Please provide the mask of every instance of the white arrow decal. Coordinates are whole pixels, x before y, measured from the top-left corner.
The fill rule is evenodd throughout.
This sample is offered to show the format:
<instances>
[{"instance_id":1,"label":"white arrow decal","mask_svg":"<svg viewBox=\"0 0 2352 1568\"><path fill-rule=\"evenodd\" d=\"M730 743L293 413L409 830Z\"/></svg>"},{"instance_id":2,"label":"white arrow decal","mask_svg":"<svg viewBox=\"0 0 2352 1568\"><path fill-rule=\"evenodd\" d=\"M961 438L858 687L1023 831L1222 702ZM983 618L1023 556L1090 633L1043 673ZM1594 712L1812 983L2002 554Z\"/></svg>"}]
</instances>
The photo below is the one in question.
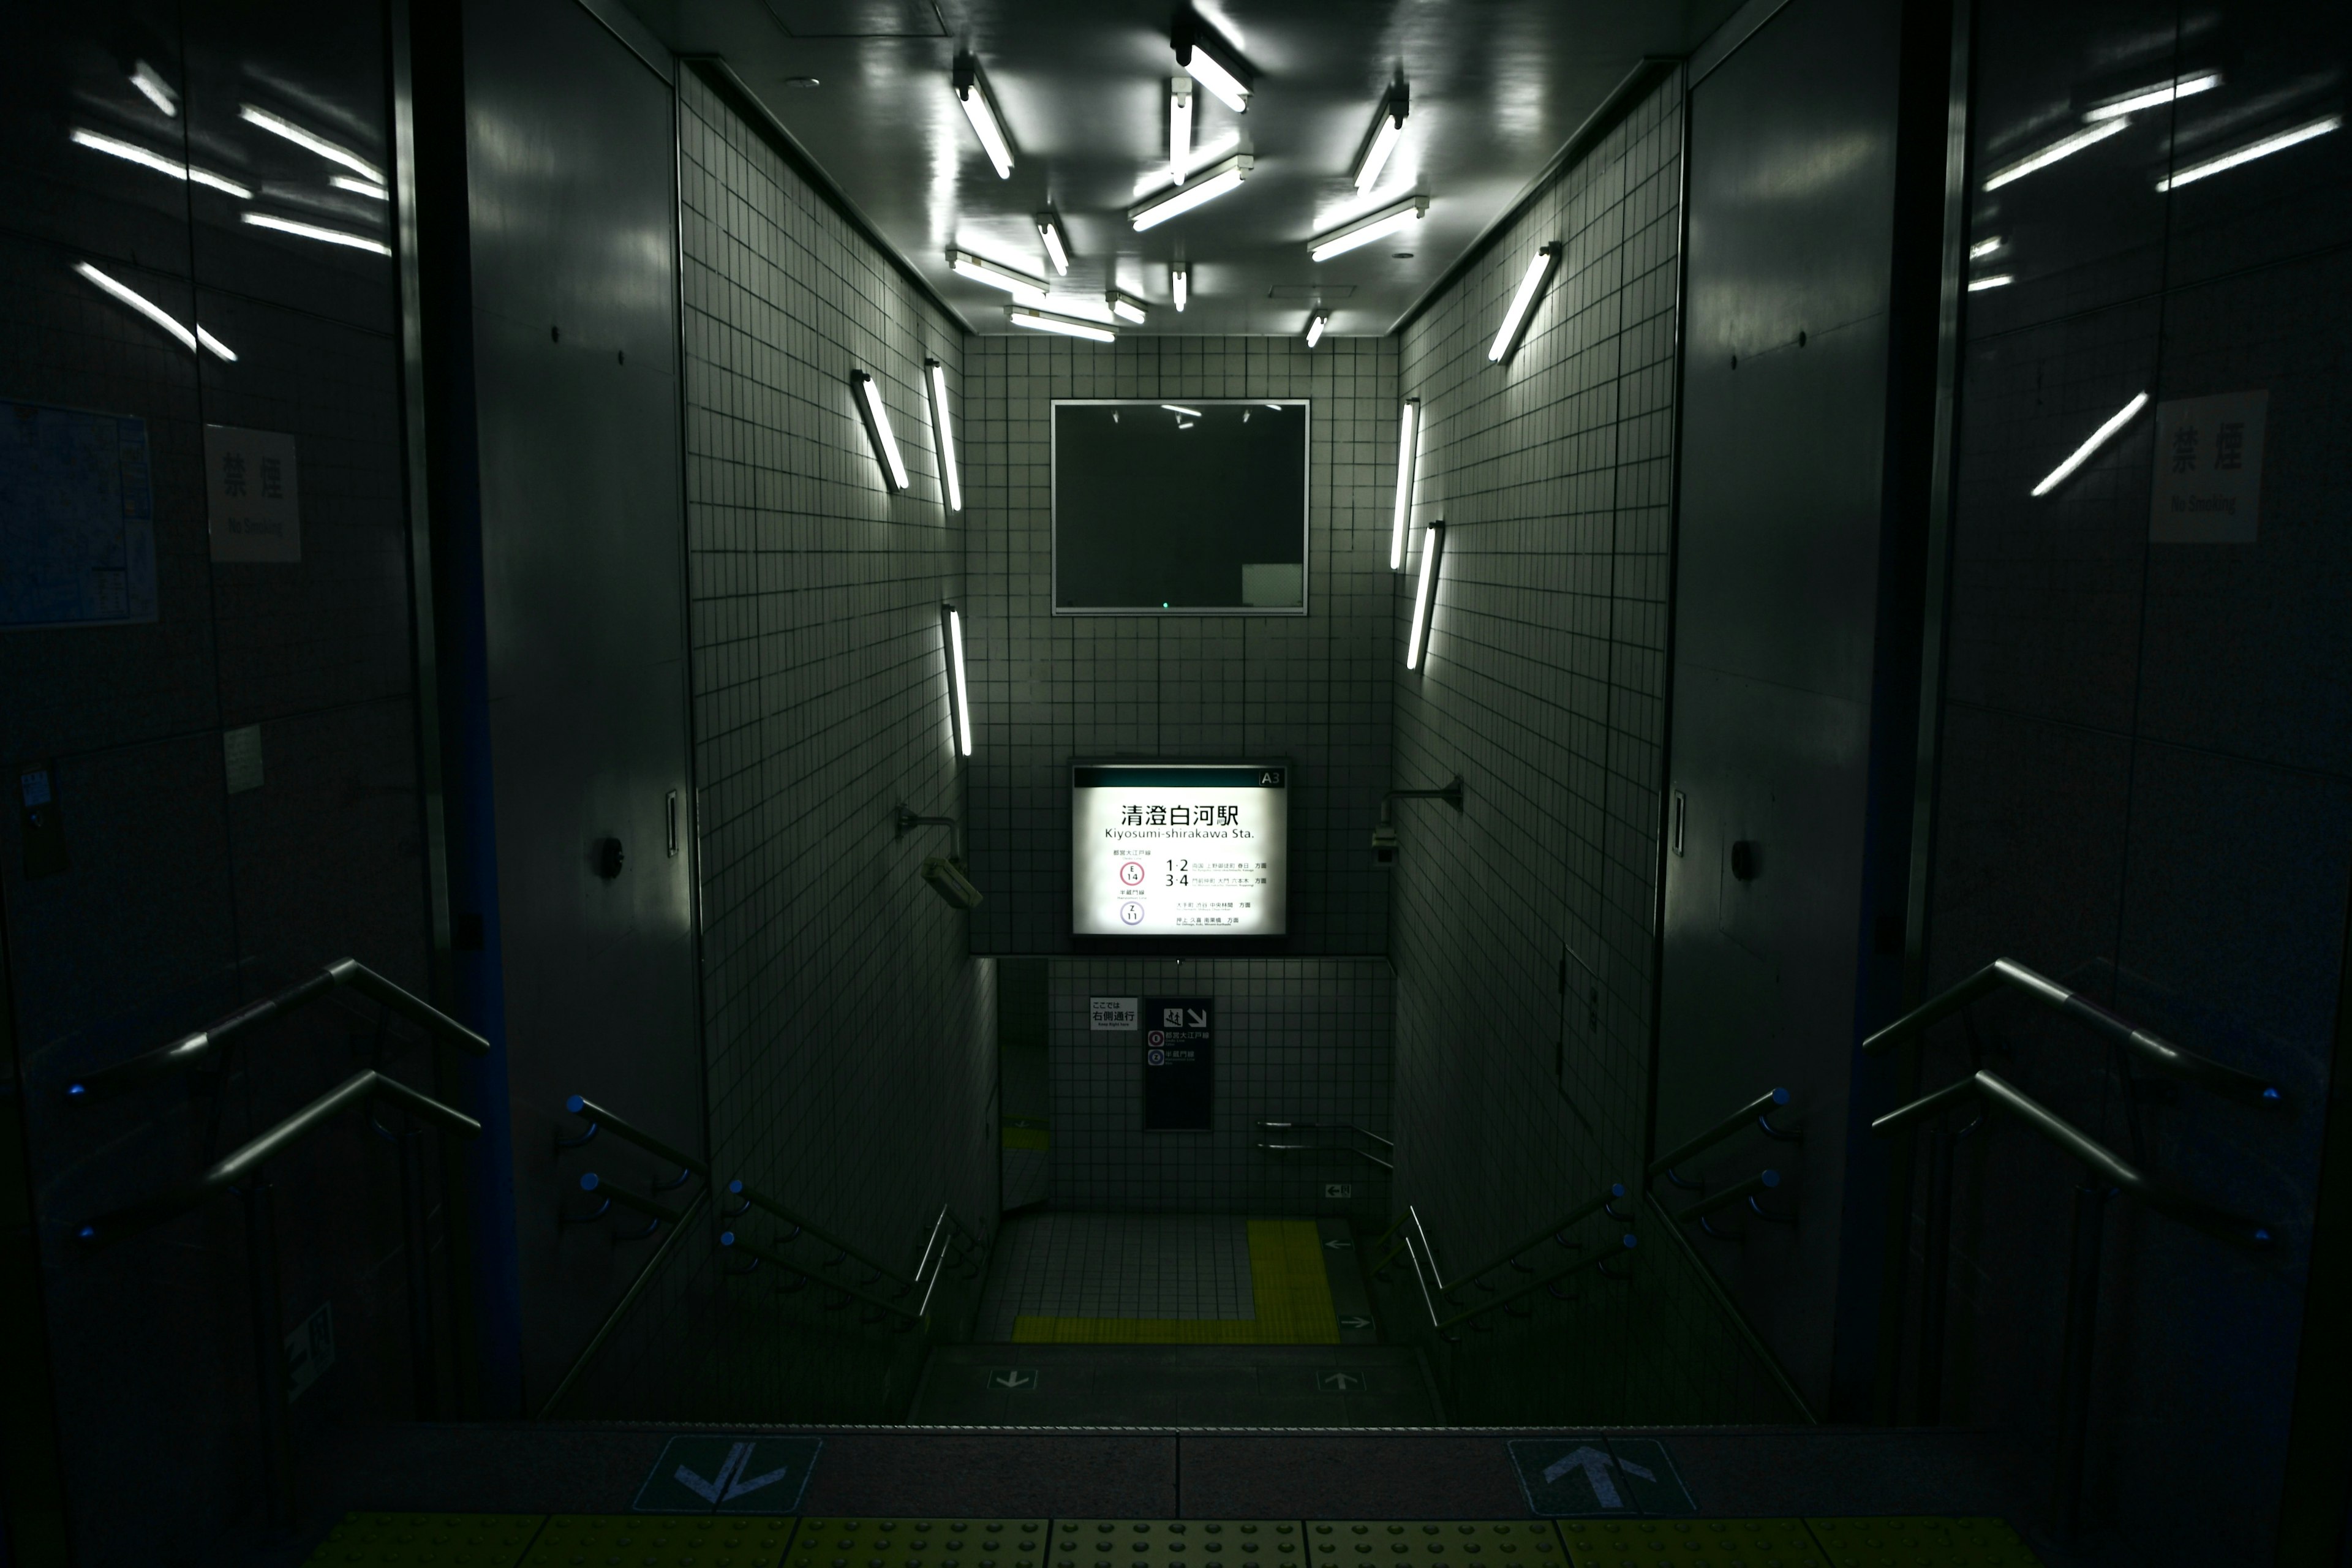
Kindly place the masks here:
<instances>
[{"instance_id":1,"label":"white arrow decal","mask_svg":"<svg viewBox=\"0 0 2352 1568\"><path fill-rule=\"evenodd\" d=\"M791 1468L788 1465L761 1476L748 1479L739 1479L730 1485L720 1501L730 1500L775 1483L786 1478Z\"/></svg>"},{"instance_id":2,"label":"white arrow decal","mask_svg":"<svg viewBox=\"0 0 2352 1568\"><path fill-rule=\"evenodd\" d=\"M739 1442L731 1447L715 1479L706 1479L684 1465L679 1465L674 1478L691 1491L715 1505L725 1496L734 1495L730 1484L749 1454L751 1444Z\"/></svg>"},{"instance_id":3,"label":"white arrow decal","mask_svg":"<svg viewBox=\"0 0 2352 1568\"><path fill-rule=\"evenodd\" d=\"M1339 1326L1348 1330L1366 1330L1373 1326L1371 1319L1360 1316L1349 1316L1339 1319Z\"/></svg>"},{"instance_id":4,"label":"white arrow decal","mask_svg":"<svg viewBox=\"0 0 2352 1568\"><path fill-rule=\"evenodd\" d=\"M1613 1456L1589 1446L1580 1446L1542 1471L1546 1482L1557 1482L1572 1469L1581 1468L1598 1505L1607 1510L1626 1506L1608 1469L1612 1465L1644 1480L1655 1481L1655 1473L1642 1466L1616 1459Z\"/></svg>"},{"instance_id":5,"label":"white arrow decal","mask_svg":"<svg viewBox=\"0 0 2352 1568\"><path fill-rule=\"evenodd\" d=\"M1203 1010L1188 1010L1190 1025L1193 1027L1207 1027L1208 1014Z\"/></svg>"},{"instance_id":6,"label":"white arrow decal","mask_svg":"<svg viewBox=\"0 0 2352 1568\"><path fill-rule=\"evenodd\" d=\"M992 1380L994 1385L1009 1389L1017 1389L1031 1385L1035 1382L1034 1376L1016 1369L994 1374Z\"/></svg>"},{"instance_id":7,"label":"white arrow decal","mask_svg":"<svg viewBox=\"0 0 2352 1568\"><path fill-rule=\"evenodd\" d=\"M1328 1249L1339 1250L1352 1249L1353 1244L1351 1240L1344 1238L1335 1238L1324 1241L1324 1246Z\"/></svg>"}]
</instances>

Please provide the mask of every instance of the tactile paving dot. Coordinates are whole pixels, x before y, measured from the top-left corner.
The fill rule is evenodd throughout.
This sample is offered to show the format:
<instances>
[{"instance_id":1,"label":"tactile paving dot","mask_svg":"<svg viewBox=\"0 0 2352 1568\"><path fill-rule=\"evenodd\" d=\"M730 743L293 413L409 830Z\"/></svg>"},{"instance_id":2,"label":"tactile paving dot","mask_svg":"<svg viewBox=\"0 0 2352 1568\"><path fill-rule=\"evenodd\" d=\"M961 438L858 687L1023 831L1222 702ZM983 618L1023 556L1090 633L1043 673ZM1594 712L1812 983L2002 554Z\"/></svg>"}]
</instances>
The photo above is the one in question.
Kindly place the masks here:
<instances>
[{"instance_id":1,"label":"tactile paving dot","mask_svg":"<svg viewBox=\"0 0 2352 1568\"><path fill-rule=\"evenodd\" d=\"M1055 1521L1049 1568L1284 1568L1303 1563L1300 1527L1293 1521L1186 1520L1182 1521L1063 1520Z\"/></svg>"},{"instance_id":2,"label":"tactile paving dot","mask_svg":"<svg viewBox=\"0 0 2352 1568\"><path fill-rule=\"evenodd\" d=\"M727 1516L558 1516L550 1519L522 1562L521 1568L777 1568L793 1536L793 1520L787 1517Z\"/></svg>"},{"instance_id":3,"label":"tactile paving dot","mask_svg":"<svg viewBox=\"0 0 2352 1568\"><path fill-rule=\"evenodd\" d=\"M790 1568L1043 1568L1045 1520L813 1518L804 1520L789 1559Z\"/></svg>"},{"instance_id":4,"label":"tactile paving dot","mask_svg":"<svg viewBox=\"0 0 2352 1568\"><path fill-rule=\"evenodd\" d=\"M544 1515L477 1515L415 1513L351 1513L336 1525L308 1560L310 1568L338 1568L360 1564L378 1568L513 1568L544 1521Z\"/></svg>"},{"instance_id":5,"label":"tactile paving dot","mask_svg":"<svg viewBox=\"0 0 2352 1568\"><path fill-rule=\"evenodd\" d=\"M1551 1521L1310 1521L1307 1533L1316 1568L1351 1563L1409 1563L1427 1568L1471 1568L1486 1564L1560 1563L1564 1554Z\"/></svg>"},{"instance_id":6,"label":"tactile paving dot","mask_svg":"<svg viewBox=\"0 0 2352 1568\"><path fill-rule=\"evenodd\" d=\"M1562 1521L1559 1523L1573 1568L1649 1568L1670 1563L1705 1564L1709 1568L1826 1568L1827 1558L1801 1519L1761 1520Z\"/></svg>"},{"instance_id":7,"label":"tactile paving dot","mask_svg":"<svg viewBox=\"0 0 2352 1568\"><path fill-rule=\"evenodd\" d=\"M1809 1518L1807 1521L1832 1568L1876 1568L1898 1563L1903 1568L2039 1568L2039 1560L2006 1522L1994 1518L1913 1517L1873 1518Z\"/></svg>"}]
</instances>

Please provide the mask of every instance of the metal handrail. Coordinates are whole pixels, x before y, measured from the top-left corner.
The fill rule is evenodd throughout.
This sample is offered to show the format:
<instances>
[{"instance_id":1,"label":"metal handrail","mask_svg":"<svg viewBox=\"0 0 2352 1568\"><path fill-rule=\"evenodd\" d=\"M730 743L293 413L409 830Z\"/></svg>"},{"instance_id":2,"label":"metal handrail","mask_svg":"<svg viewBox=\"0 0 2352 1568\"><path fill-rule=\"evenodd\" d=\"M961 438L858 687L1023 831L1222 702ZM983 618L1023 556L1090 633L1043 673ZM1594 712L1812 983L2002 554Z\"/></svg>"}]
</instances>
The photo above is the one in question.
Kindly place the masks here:
<instances>
[{"instance_id":1,"label":"metal handrail","mask_svg":"<svg viewBox=\"0 0 2352 1568\"><path fill-rule=\"evenodd\" d=\"M1625 1275L1611 1273L1608 1268L1612 1254L1576 1261L1550 1274L1534 1279L1515 1289L1443 1319L1439 1317L1437 1304L1447 1288L1443 1286L1433 1295L1430 1289L1430 1277L1434 1271L1434 1259L1431 1260L1431 1273L1423 1273L1420 1251L1408 1236L1403 1250L1412 1266L1432 1331L1443 1334L1458 1324L1474 1320L1540 1289L1548 1288L1588 1267L1610 1279L1623 1279ZM1620 1251L1632 1250L1638 1245L1638 1237L1631 1231L1621 1234Z\"/></svg>"},{"instance_id":2,"label":"metal handrail","mask_svg":"<svg viewBox=\"0 0 2352 1568\"><path fill-rule=\"evenodd\" d=\"M1444 1282L1437 1265L1435 1251L1415 1206L1409 1204L1401 1217L1373 1240L1374 1247L1409 1224L1410 1229L1372 1268L1374 1273L1384 1268L1402 1252L1408 1252L1417 1236L1422 1254L1428 1258L1431 1275L1439 1279L1438 1294L1446 1295L1503 1268L1517 1265L1520 1257L1547 1240L1567 1247L1563 1233L1571 1226L1606 1209L1615 1218L1627 1219L1632 1216L1615 1215L1612 1205L1629 1194L1626 1185L1618 1182L1559 1221L1475 1268L1462 1273L1451 1283Z\"/></svg>"},{"instance_id":3,"label":"metal handrail","mask_svg":"<svg viewBox=\"0 0 2352 1568\"><path fill-rule=\"evenodd\" d=\"M1664 1173L1673 1177L1673 1168L1696 1154L1720 1143L1744 1130L1751 1119L1767 1137L1782 1142L1801 1142L1801 1131L1774 1127L1769 1119L1772 1110L1790 1104L1790 1090L1777 1087L1768 1090L1701 1133L1652 1162L1643 1173L1647 1181Z\"/></svg>"},{"instance_id":4,"label":"metal handrail","mask_svg":"<svg viewBox=\"0 0 2352 1568\"><path fill-rule=\"evenodd\" d=\"M194 1182L150 1199L105 1215L75 1227L75 1240L95 1247L123 1240L189 1211L243 1179L342 1110L369 1099L387 1100L421 1120L471 1138L482 1130L477 1121L371 1068L360 1073L286 1118L215 1163Z\"/></svg>"},{"instance_id":5,"label":"metal handrail","mask_svg":"<svg viewBox=\"0 0 2352 1568\"><path fill-rule=\"evenodd\" d=\"M824 1289L838 1290L846 1297L865 1302L878 1310L909 1322L919 1321L928 1307L928 1297L922 1309L912 1310L896 1301L888 1300L846 1282L821 1278L776 1252L743 1237L731 1229L720 1232L717 1242L720 1247L742 1252L755 1259L754 1268L762 1261ZM733 1272L749 1273L749 1269Z\"/></svg>"},{"instance_id":6,"label":"metal handrail","mask_svg":"<svg viewBox=\"0 0 2352 1568\"><path fill-rule=\"evenodd\" d=\"M2130 1193L2148 1206L2210 1236L2252 1249L2267 1249L2274 1240L2270 1226L2207 1204L2144 1173L2071 1123L1989 1070L1980 1071L1875 1120L1871 1128L1881 1136L1899 1132L1957 1104L1978 1099L1992 1109L2005 1110L2077 1159L2113 1187Z\"/></svg>"},{"instance_id":7,"label":"metal handrail","mask_svg":"<svg viewBox=\"0 0 2352 1568\"><path fill-rule=\"evenodd\" d=\"M731 1213L721 1209L722 1217L734 1219L754 1206L824 1244L906 1289L913 1288L919 1279L919 1263L917 1275L911 1278L877 1262L845 1241L799 1216L796 1213L736 1178L727 1184L726 1191L741 1202Z\"/></svg>"},{"instance_id":8,"label":"metal handrail","mask_svg":"<svg viewBox=\"0 0 2352 1568\"><path fill-rule=\"evenodd\" d=\"M268 1019L294 1010L337 988L348 986L471 1054L485 1057L492 1049L487 1038L348 956L268 996L236 1009L211 1024L155 1050L73 1079L64 1092L70 1102L98 1098L140 1081L195 1066L228 1039Z\"/></svg>"},{"instance_id":9,"label":"metal handrail","mask_svg":"<svg viewBox=\"0 0 2352 1568\"><path fill-rule=\"evenodd\" d=\"M2138 1056L2156 1069L2225 1096L2267 1105L2284 1104L2284 1090L2269 1080L2185 1049L2136 1026L2076 992L2010 960L2000 959L1864 1039L1860 1049L1865 1054L1878 1054L2005 985L2085 1025Z\"/></svg>"},{"instance_id":10,"label":"metal handrail","mask_svg":"<svg viewBox=\"0 0 2352 1568\"><path fill-rule=\"evenodd\" d=\"M1761 1215L1763 1211L1754 1207L1754 1198L1778 1188L1781 1179L1778 1170L1765 1168L1757 1174L1672 1214L1676 1224L1688 1224L1701 1221L1718 1211L1745 1200L1748 1202L1752 1211Z\"/></svg>"},{"instance_id":11,"label":"metal handrail","mask_svg":"<svg viewBox=\"0 0 2352 1568\"><path fill-rule=\"evenodd\" d=\"M588 1121L590 1129L577 1139L563 1141L564 1147L578 1147L594 1138L600 1129L609 1129L613 1134L708 1181L710 1171L707 1163L687 1153L624 1120L595 1102L575 1094L565 1100L565 1110Z\"/></svg>"},{"instance_id":12,"label":"metal handrail","mask_svg":"<svg viewBox=\"0 0 2352 1568\"><path fill-rule=\"evenodd\" d=\"M1355 1135L1379 1144L1393 1154L1393 1141L1353 1124L1260 1120L1254 1124L1259 1132L1339 1132ZM1394 1173L1393 1157L1386 1159L1351 1143L1280 1142L1261 1141L1254 1142L1254 1148L1273 1152L1329 1152L1353 1154L1387 1172Z\"/></svg>"}]
</instances>

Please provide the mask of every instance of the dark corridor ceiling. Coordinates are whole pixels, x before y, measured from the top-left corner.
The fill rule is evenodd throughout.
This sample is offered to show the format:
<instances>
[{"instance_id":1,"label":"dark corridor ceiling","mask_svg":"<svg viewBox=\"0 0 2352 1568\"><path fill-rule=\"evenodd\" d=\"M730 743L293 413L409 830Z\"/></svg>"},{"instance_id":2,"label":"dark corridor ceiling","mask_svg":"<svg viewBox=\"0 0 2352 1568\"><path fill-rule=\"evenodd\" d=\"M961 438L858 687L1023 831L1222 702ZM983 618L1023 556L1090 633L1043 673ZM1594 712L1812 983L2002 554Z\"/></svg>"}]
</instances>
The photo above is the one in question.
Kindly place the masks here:
<instances>
[{"instance_id":1,"label":"dark corridor ceiling","mask_svg":"<svg viewBox=\"0 0 2352 1568\"><path fill-rule=\"evenodd\" d=\"M1052 281L1051 309L1099 315L1107 289L1123 289L1150 307L1142 332L1287 334L1303 331L1319 296L1335 334L1380 333L1391 327L1510 204L1645 55L1685 55L1738 6L1725 0L1197 0L1199 16L1234 44L1257 78L1246 113L1236 114L1205 89L1195 93L1195 147L1232 134L1255 163L1242 188L1139 234L1127 209L1167 182L1172 0L626 0L649 28L678 53L719 55L893 247L982 332L1009 331L1008 295L950 272L951 246ZM1010 179L1000 179L954 97L950 78L960 48L971 50L1001 109L1016 156ZM1427 216L1404 232L1318 264L1309 258L1309 239L1418 194L1429 197ZM1391 80L1410 85L1410 117L1382 179L1360 194L1350 173ZM1073 251L1067 276L1054 276L1033 217L1049 207L1062 216ZM1171 263L1181 256L1192 266L1189 310L1171 308Z\"/></svg>"}]
</instances>

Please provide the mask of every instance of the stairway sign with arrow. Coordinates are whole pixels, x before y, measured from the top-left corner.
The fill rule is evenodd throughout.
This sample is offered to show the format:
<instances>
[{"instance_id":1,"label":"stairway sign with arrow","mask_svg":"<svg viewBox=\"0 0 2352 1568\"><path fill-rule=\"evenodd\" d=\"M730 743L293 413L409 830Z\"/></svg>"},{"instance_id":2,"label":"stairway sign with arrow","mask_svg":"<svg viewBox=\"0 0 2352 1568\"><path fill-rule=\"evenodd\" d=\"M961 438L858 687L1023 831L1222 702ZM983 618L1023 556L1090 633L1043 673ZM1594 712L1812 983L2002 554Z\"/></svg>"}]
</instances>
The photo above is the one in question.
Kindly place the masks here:
<instances>
[{"instance_id":1,"label":"stairway sign with arrow","mask_svg":"<svg viewBox=\"0 0 2352 1568\"><path fill-rule=\"evenodd\" d=\"M1593 1436L1545 1439L1516 1439L1509 1442L1511 1456L1533 1512L1547 1517L1669 1517L1692 1515L1696 1510L1663 1444L1654 1439Z\"/></svg>"},{"instance_id":2,"label":"stairway sign with arrow","mask_svg":"<svg viewBox=\"0 0 2352 1568\"><path fill-rule=\"evenodd\" d=\"M636 1496L632 1510L642 1513L688 1514L789 1514L796 1511L823 1442L814 1437L768 1437L747 1439L721 1436L678 1436L669 1439Z\"/></svg>"}]
</instances>

